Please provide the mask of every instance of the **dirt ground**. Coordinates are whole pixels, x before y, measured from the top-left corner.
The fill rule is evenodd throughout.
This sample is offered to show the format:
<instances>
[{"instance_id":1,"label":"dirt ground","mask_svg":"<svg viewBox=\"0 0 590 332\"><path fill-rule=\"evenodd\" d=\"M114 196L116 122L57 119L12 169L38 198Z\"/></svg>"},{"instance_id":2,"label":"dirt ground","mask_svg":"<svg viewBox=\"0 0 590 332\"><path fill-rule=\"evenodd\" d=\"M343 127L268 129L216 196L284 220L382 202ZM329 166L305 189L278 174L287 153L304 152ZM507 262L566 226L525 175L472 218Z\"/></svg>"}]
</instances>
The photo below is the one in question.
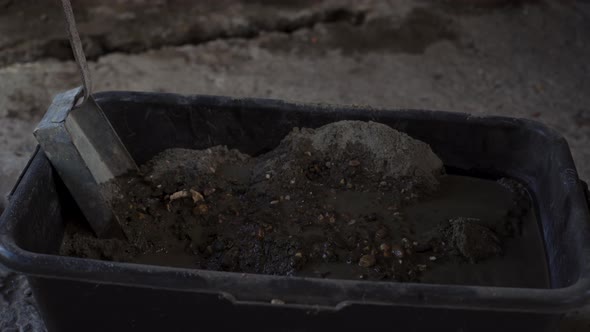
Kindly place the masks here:
<instances>
[{"instance_id":1,"label":"dirt ground","mask_svg":"<svg viewBox=\"0 0 590 332\"><path fill-rule=\"evenodd\" d=\"M90 65L97 90L132 90L265 97L296 101L370 105L376 107L430 109L531 118L544 123L560 132L568 139L581 179L590 179L590 79L590 38L590 4L586 1L499 1L508 4L475 6L433 0L357 1L340 0L248 1L226 0L189 5L184 1L153 0L113 1L107 6L102 1L80 0L74 5L91 61ZM31 133L55 93L80 85L75 65L71 62L58 2L0 0L0 145L0 193L7 193L36 145ZM43 324L39 319L27 286L22 277L0 271L0 330L43 331ZM587 331L590 327L590 314L582 313L565 319L561 331Z\"/></svg>"},{"instance_id":2,"label":"dirt ground","mask_svg":"<svg viewBox=\"0 0 590 332\"><path fill-rule=\"evenodd\" d=\"M442 250L438 240L436 248L414 254L415 231L413 221L403 216L403 207L438 191L440 184L438 179L444 172L442 161L425 144L382 124L372 122L342 121L316 129L295 129L273 150L255 158L220 145L203 150L172 149L162 152L139 170L106 184L103 189L112 197L114 212L118 215L124 236L116 239L97 239L90 233L74 229L67 230L61 253L72 256L119 261L162 264L171 262L183 267L246 273L298 276L313 276L324 273L330 277L407 281L419 279L418 264L425 268L429 255Z\"/></svg>"},{"instance_id":3,"label":"dirt ground","mask_svg":"<svg viewBox=\"0 0 590 332\"><path fill-rule=\"evenodd\" d=\"M528 191L516 181L505 178L494 180L446 174L442 162L427 145L380 123L356 121L340 121L315 129L296 128L274 149L258 156L250 156L220 145L201 150L171 149L161 152L138 170L102 185L102 191L110 198L122 230L116 238L97 239L85 223L73 222L67 225L61 254L77 257L235 272L340 279L520 287L548 287L545 262L543 246ZM527 270L519 269L525 263Z\"/></svg>"}]
</instances>

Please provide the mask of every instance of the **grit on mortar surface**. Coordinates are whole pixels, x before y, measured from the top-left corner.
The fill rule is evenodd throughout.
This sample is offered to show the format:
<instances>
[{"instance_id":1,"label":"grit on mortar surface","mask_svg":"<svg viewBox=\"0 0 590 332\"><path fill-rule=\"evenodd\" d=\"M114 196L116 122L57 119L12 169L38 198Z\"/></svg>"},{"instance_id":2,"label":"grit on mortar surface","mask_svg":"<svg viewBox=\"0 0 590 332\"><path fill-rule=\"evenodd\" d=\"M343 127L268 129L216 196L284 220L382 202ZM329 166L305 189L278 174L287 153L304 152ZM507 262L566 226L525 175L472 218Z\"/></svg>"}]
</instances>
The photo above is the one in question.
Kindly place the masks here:
<instances>
[{"instance_id":1,"label":"grit on mortar surface","mask_svg":"<svg viewBox=\"0 0 590 332\"><path fill-rule=\"evenodd\" d=\"M586 1L544 1L480 8L449 6L437 1L293 1L288 4L278 1L253 1L246 4L233 0L220 1L213 5L201 4L186 8L181 1L116 1L110 6L101 5L99 1L84 0L77 3L81 32L86 38L96 90L141 90L286 99L292 101L368 105L375 107L429 109L529 118L539 121L557 130L568 139L581 179L590 179L590 64L590 4ZM74 64L70 61L59 9L39 7L42 2L1 0L0 5L0 143L0 193L7 193L35 147L32 132L55 94L79 85L80 81ZM0 275L0 331L42 331L43 327L26 283L22 277L3 271ZM590 331L590 314L586 311L564 319L561 331Z\"/></svg>"}]
</instances>

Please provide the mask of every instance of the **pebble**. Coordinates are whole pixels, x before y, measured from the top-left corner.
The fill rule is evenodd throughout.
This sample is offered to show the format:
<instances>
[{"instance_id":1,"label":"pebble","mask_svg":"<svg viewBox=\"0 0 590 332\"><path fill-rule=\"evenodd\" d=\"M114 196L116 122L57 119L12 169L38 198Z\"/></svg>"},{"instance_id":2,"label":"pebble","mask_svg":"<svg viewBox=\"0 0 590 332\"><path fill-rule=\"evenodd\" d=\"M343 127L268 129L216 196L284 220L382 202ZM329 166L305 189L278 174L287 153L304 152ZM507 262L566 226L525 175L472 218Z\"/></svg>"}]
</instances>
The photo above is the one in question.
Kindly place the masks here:
<instances>
[{"instance_id":1,"label":"pebble","mask_svg":"<svg viewBox=\"0 0 590 332\"><path fill-rule=\"evenodd\" d=\"M274 200L270 202L271 205L275 205L279 203L279 200Z\"/></svg>"},{"instance_id":2,"label":"pebble","mask_svg":"<svg viewBox=\"0 0 590 332\"><path fill-rule=\"evenodd\" d=\"M375 239L378 241L384 239L388 234L389 233L387 228L383 227L382 227L378 229L375 234Z\"/></svg>"},{"instance_id":3,"label":"pebble","mask_svg":"<svg viewBox=\"0 0 590 332\"><path fill-rule=\"evenodd\" d=\"M200 201L204 201L204 198L202 194L197 191L190 189L190 191L192 198L193 202L196 203Z\"/></svg>"},{"instance_id":4,"label":"pebble","mask_svg":"<svg viewBox=\"0 0 590 332\"><path fill-rule=\"evenodd\" d=\"M410 247L410 243L408 239L404 237L404 238L401 239L402 244L405 249L411 248Z\"/></svg>"},{"instance_id":5,"label":"pebble","mask_svg":"<svg viewBox=\"0 0 590 332\"><path fill-rule=\"evenodd\" d=\"M404 258L405 255L403 250L401 246L397 245L393 245L391 248L391 253L397 258Z\"/></svg>"},{"instance_id":6,"label":"pebble","mask_svg":"<svg viewBox=\"0 0 590 332\"><path fill-rule=\"evenodd\" d=\"M375 256L370 254L366 255L362 255L360 259L358 265L365 268L372 267L376 262Z\"/></svg>"},{"instance_id":7,"label":"pebble","mask_svg":"<svg viewBox=\"0 0 590 332\"><path fill-rule=\"evenodd\" d=\"M271 177L271 175L269 174L267 174L265 175L266 179L270 179Z\"/></svg>"},{"instance_id":8,"label":"pebble","mask_svg":"<svg viewBox=\"0 0 590 332\"><path fill-rule=\"evenodd\" d=\"M206 214L208 211L208 206L205 204L201 204L199 205L193 209L193 212L196 214Z\"/></svg>"},{"instance_id":9,"label":"pebble","mask_svg":"<svg viewBox=\"0 0 590 332\"><path fill-rule=\"evenodd\" d=\"M289 201L290 199L290 195L287 195L283 198L285 198L285 200Z\"/></svg>"},{"instance_id":10,"label":"pebble","mask_svg":"<svg viewBox=\"0 0 590 332\"><path fill-rule=\"evenodd\" d=\"M182 191L178 191L170 195L169 200L172 201L182 198L187 197L189 196L189 192L186 190L180 190Z\"/></svg>"},{"instance_id":11,"label":"pebble","mask_svg":"<svg viewBox=\"0 0 590 332\"><path fill-rule=\"evenodd\" d=\"M278 299L272 299L271 302L271 304L279 305L284 304L286 303L282 300Z\"/></svg>"},{"instance_id":12,"label":"pebble","mask_svg":"<svg viewBox=\"0 0 590 332\"><path fill-rule=\"evenodd\" d=\"M204 189L203 193L205 196L209 196L216 192L216 189L214 188L208 188Z\"/></svg>"},{"instance_id":13,"label":"pebble","mask_svg":"<svg viewBox=\"0 0 590 332\"><path fill-rule=\"evenodd\" d=\"M436 261L437 259L437 257L435 256L430 256L429 259L431 261Z\"/></svg>"},{"instance_id":14,"label":"pebble","mask_svg":"<svg viewBox=\"0 0 590 332\"><path fill-rule=\"evenodd\" d=\"M360 165L360 161L359 161L355 159L354 160L350 160L348 164L348 165L352 167L356 167Z\"/></svg>"}]
</instances>

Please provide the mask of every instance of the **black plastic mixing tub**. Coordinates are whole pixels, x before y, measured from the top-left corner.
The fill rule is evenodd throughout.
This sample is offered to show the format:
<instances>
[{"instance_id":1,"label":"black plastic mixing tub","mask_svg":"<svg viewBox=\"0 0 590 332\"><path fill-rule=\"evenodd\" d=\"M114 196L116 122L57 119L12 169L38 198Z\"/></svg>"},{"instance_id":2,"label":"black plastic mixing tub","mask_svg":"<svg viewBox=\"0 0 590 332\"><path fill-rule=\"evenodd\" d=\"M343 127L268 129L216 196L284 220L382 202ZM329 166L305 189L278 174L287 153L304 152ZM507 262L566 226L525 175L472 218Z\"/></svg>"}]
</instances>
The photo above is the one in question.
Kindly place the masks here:
<instances>
[{"instance_id":1,"label":"black plastic mixing tub","mask_svg":"<svg viewBox=\"0 0 590 332\"><path fill-rule=\"evenodd\" d=\"M68 218L82 218L42 152L36 153L13 192L8 206L0 222L0 258L5 265L27 275L42 315L50 331L128 331L231 330L308 331L366 330L507 331L538 331L554 329L562 313L578 308L588 300L590 286L590 242L589 215L582 184L579 180L566 141L555 132L537 123L526 120L424 111L390 111L359 108L293 104L269 100L145 93L107 92L96 97L132 155L140 165L165 148L178 147L200 149L221 144L252 154L260 154L274 147L294 127L316 127L342 119L373 120L386 124L428 143L448 166L469 171L507 175L522 180L534 195L545 244L552 289L486 287L334 280L231 273L120 263L56 256ZM287 304L271 304L271 299L280 299Z\"/></svg>"}]
</instances>

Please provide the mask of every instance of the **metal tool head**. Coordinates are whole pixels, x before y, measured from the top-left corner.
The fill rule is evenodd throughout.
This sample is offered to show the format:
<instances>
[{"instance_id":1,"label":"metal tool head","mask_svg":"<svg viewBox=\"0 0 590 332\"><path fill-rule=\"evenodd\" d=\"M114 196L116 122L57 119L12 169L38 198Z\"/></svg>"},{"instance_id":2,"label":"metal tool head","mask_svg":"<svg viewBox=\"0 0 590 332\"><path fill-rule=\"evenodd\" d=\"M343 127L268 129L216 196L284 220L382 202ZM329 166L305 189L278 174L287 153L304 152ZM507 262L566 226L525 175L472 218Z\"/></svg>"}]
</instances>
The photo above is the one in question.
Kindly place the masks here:
<instances>
[{"instance_id":1,"label":"metal tool head","mask_svg":"<svg viewBox=\"0 0 590 332\"><path fill-rule=\"evenodd\" d=\"M120 226L112 209L109 195L109 191L105 190L104 184L118 176L133 170L137 170L137 166L121 141L100 107L90 95L81 104L76 106L76 101L81 97L83 89L80 87L57 96L34 132L36 139L81 209L97 236L104 237L113 236L120 232Z\"/></svg>"},{"instance_id":2,"label":"metal tool head","mask_svg":"<svg viewBox=\"0 0 590 332\"><path fill-rule=\"evenodd\" d=\"M83 86L57 96L34 133L39 144L78 204L97 236L104 237L123 234L118 221L112 210L110 192L105 186L108 181L131 170L136 170L137 166L124 146L102 110L92 96L92 83L88 66L76 24L70 0L62 0L70 44L82 78Z\"/></svg>"}]
</instances>

